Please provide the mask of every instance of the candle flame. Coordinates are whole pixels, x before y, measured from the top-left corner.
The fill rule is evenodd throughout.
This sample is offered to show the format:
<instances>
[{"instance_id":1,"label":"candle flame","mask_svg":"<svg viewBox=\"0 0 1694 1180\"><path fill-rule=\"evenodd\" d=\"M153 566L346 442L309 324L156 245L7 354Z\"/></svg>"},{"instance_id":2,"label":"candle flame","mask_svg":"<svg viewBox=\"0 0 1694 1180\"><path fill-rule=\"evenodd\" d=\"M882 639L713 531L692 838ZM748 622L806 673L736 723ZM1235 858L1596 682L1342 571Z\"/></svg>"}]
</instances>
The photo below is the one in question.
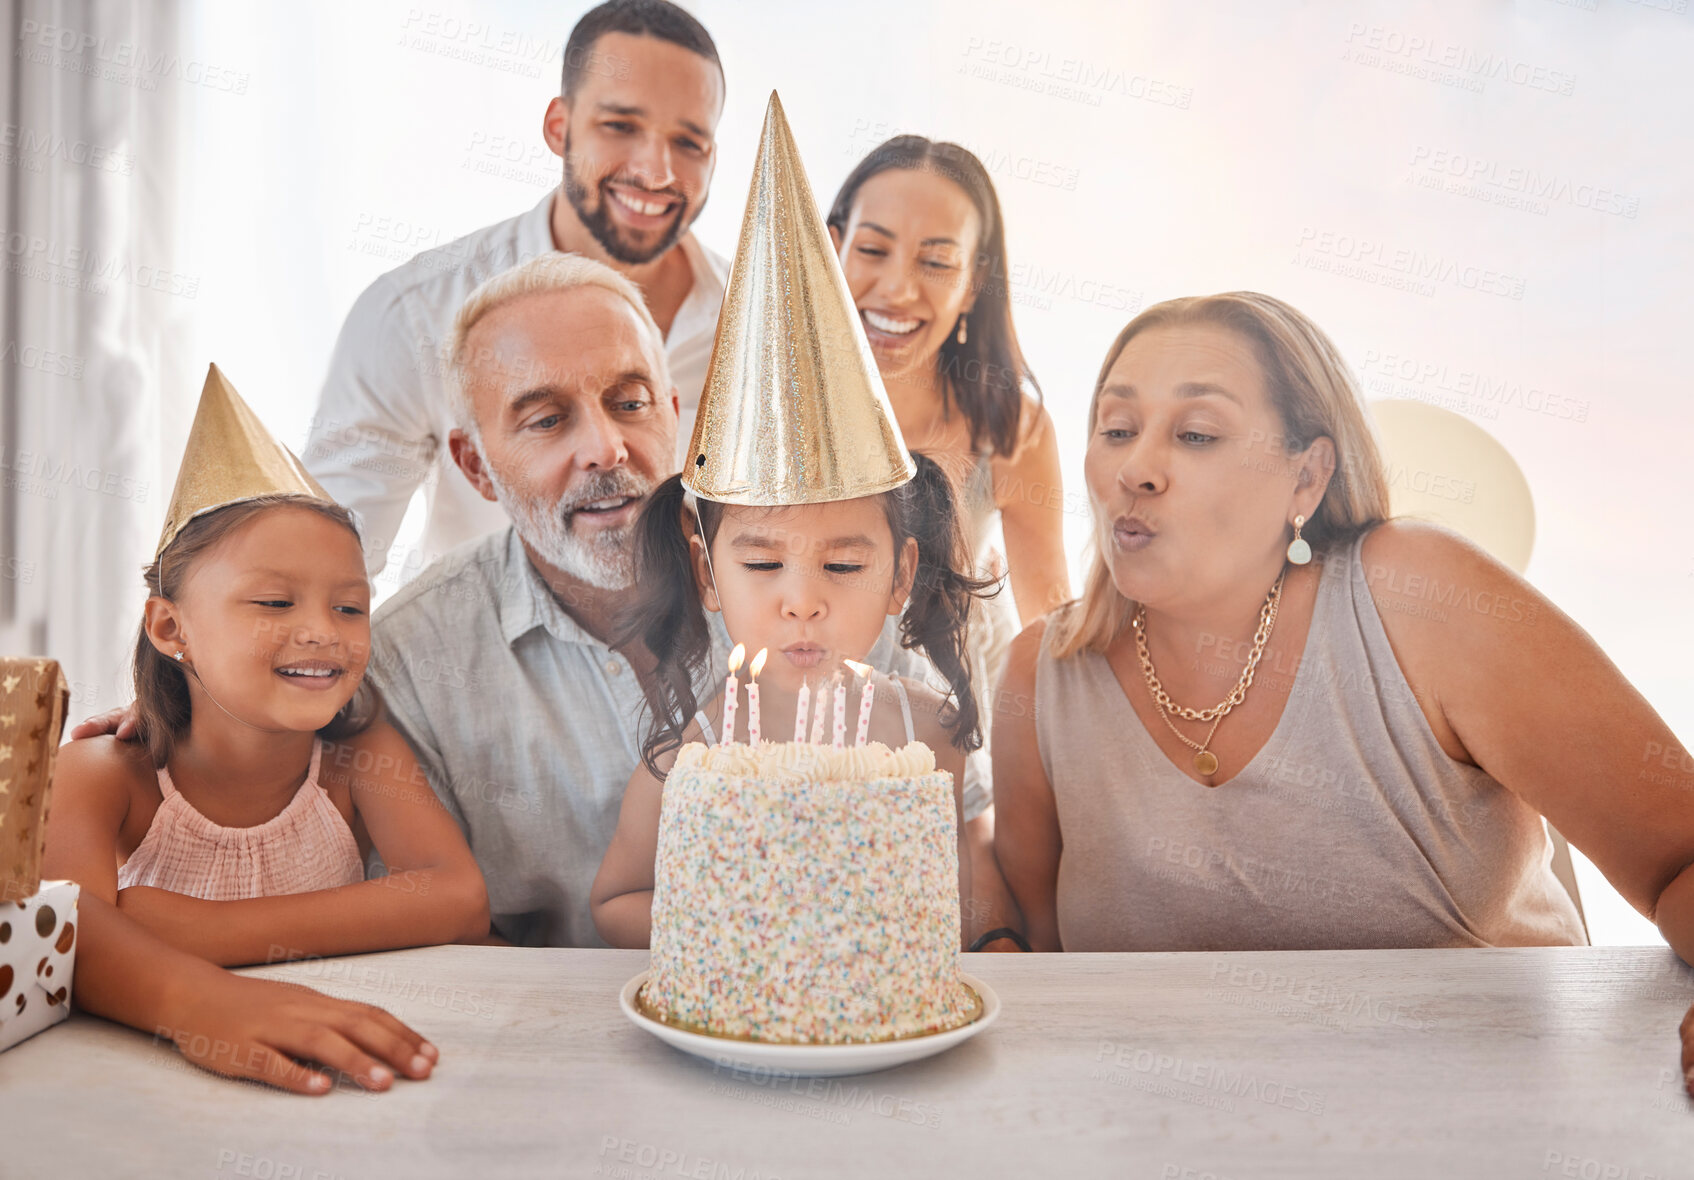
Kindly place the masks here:
<instances>
[{"instance_id":1,"label":"candle flame","mask_svg":"<svg viewBox=\"0 0 1694 1180\"><path fill-rule=\"evenodd\" d=\"M745 657L745 645L738 643L730 655L727 666L730 674L735 674L741 666Z\"/></svg>"},{"instance_id":2,"label":"candle flame","mask_svg":"<svg viewBox=\"0 0 1694 1180\"><path fill-rule=\"evenodd\" d=\"M873 668L869 665L861 663L848 659L844 659L843 663L854 672L855 675L862 677L869 678L873 672Z\"/></svg>"},{"instance_id":3,"label":"candle flame","mask_svg":"<svg viewBox=\"0 0 1694 1180\"><path fill-rule=\"evenodd\" d=\"M750 665L750 676L756 679L764 667L769 650L762 647L754 657Z\"/></svg>"}]
</instances>

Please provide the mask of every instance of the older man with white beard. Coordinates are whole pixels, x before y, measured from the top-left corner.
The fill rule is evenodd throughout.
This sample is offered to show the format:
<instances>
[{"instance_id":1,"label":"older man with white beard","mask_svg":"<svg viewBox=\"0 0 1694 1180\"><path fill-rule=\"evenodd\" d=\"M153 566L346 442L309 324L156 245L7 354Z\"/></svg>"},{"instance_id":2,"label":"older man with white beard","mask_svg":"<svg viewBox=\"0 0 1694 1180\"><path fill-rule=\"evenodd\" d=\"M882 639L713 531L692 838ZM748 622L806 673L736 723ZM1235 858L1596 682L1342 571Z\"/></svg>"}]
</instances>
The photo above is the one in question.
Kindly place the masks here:
<instances>
[{"instance_id":1,"label":"older man with white beard","mask_svg":"<svg viewBox=\"0 0 1694 1180\"><path fill-rule=\"evenodd\" d=\"M504 506L514 525L453 551L428 568L377 612L370 669L437 795L459 821L484 872L496 934L523 945L602 946L589 912L589 887L616 826L623 790L639 759L645 702L634 671L646 652L614 647L616 608L633 578L633 527L650 491L676 470L677 403L660 334L635 287L607 267L577 255L547 255L491 279L470 296L456 318L449 364L461 423L448 440L455 463L483 497ZM882 670L923 676L927 665L894 643L892 622L869 659ZM699 692L723 677L728 641L718 623ZM987 794L973 780L966 789L967 820L987 808Z\"/></svg>"}]
</instances>

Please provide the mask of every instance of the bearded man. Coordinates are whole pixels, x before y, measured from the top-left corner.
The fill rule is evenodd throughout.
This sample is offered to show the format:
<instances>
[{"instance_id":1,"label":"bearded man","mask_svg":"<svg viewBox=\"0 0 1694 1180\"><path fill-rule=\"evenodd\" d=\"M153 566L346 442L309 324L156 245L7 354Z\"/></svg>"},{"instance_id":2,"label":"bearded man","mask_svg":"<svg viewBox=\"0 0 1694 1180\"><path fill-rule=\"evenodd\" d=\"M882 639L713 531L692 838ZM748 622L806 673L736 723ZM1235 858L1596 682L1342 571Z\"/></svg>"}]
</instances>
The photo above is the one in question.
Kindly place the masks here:
<instances>
[{"instance_id":1,"label":"bearded man","mask_svg":"<svg viewBox=\"0 0 1694 1180\"><path fill-rule=\"evenodd\" d=\"M562 162L562 182L532 210L419 255L376 280L356 301L340 333L302 462L334 498L360 515L369 573L381 571L414 492L424 487L427 511L420 545L401 557L401 581L463 542L505 528L508 518L455 471L447 442L455 417L442 355L456 312L472 290L493 276L535 257L563 251L598 260L635 284L659 329L679 400L681 445L688 444L723 296L728 263L698 243L689 229L706 201L716 161L715 133L724 102L724 78L714 42L695 18L666 0L612 0L591 10L575 26L564 48L560 95L549 102L542 125L543 139Z\"/></svg>"}]
</instances>

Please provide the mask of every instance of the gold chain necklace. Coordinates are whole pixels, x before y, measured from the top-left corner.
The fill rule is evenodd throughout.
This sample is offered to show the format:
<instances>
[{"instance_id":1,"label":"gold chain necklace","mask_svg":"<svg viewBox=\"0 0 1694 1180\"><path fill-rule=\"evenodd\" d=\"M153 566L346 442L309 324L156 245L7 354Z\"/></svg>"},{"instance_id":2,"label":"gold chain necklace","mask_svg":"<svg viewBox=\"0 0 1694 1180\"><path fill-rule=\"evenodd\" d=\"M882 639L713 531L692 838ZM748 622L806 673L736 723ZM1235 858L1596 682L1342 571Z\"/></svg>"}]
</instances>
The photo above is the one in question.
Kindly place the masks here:
<instances>
[{"instance_id":1,"label":"gold chain necklace","mask_svg":"<svg viewBox=\"0 0 1694 1180\"><path fill-rule=\"evenodd\" d=\"M1217 757L1208 748L1223 717L1243 702L1252 684L1257 666L1274 627L1284 580L1285 569L1277 578L1267 596L1245 668L1235 687L1224 701L1207 709L1197 710L1177 705L1166 692L1153 667L1146 638L1146 619L1144 606L1138 603L1132 620L1138 656L1145 680L1163 721L1176 737L1195 752L1193 764L1198 773L1208 777L1215 773L1220 765ZM1177 730L1168 713L1175 713L1187 720L1213 722L1204 742L1195 742Z\"/></svg>"}]
</instances>

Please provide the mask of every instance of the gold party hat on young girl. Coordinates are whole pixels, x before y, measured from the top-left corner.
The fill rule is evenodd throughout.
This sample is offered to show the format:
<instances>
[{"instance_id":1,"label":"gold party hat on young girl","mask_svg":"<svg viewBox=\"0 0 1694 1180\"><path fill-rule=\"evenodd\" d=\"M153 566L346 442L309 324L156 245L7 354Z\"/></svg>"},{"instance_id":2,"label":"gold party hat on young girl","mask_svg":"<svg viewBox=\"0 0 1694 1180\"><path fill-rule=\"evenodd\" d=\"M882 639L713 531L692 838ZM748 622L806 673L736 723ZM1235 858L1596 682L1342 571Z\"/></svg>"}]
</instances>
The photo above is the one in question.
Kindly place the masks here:
<instances>
[{"instance_id":1,"label":"gold party hat on young girl","mask_svg":"<svg viewBox=\"0 0 1694 1180\"><path fill-rule=\"evenodd\" d=\"M213 363L209 371L187 444L155 556L161 554L188 522L200 514L241 501L272 494L293 493L333 502L332 498L306 471L298 459L275 439Z\"/></svg>"},{"instance_id":2,"label":"gold party hat on young girl","mask_svg":"<svg viewBox=\"0 0 1694 1180\"><path fill-rule=\"evenodd\" d=\"M834 501L876 494L904 484L916 474L775 91L768 104L760 146L692 441L684 463L683 484L699 496L724 503L775 506Z\"/></svg>"}]
</instances>

